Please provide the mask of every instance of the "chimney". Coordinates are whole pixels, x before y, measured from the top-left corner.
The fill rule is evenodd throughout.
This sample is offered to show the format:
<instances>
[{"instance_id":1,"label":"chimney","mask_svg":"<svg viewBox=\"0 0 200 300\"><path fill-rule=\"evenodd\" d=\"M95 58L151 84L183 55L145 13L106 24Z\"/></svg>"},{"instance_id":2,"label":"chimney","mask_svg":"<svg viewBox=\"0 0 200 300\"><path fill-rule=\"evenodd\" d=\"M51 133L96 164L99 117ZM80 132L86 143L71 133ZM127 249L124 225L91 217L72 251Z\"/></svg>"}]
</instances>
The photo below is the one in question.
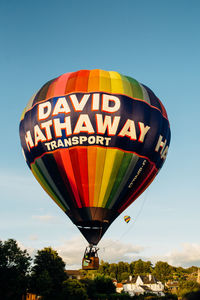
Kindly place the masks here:
<instances>
[{"instance_id":1,"label":"chimney","mask_svg":"<svg viewBox=\"0 0 200 300\"><path fill-rule=\"evenodd\" d=\"M199 284L200 282L200 268L198 268L197 281Z\"/></svg>"},{"instance_id":2,"label":"chimney","mask_svg":"<svg viewBox=\"0 0 200 300\"><path fill-rule=\"evenodd\" d=\"M129 275L129 281L132 281L132 275Z\"/></svg>"},{"instance_id":3,"label":"chimney","mask_svg":"<svg viewBox=\"0 0 200 300\"><path fill-rule=\"evenodd\" d=\"M152 274L149 274L149 281L153 280L152 279Z\"/></svg>"}]
</instances>

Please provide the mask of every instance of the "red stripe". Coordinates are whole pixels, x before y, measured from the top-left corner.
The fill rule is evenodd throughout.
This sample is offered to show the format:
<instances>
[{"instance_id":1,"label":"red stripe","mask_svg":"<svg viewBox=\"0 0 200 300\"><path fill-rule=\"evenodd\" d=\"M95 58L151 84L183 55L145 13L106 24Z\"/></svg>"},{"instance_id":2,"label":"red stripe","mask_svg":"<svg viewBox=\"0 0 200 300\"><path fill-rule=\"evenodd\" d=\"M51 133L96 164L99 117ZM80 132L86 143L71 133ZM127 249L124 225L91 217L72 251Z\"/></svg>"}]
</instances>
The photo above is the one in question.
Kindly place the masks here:
<instances>
[{"instance_id":1,"label":"red stripe","mask_svg":"<svg viewBox=\"0 0 200 300\"><path fill-rule=\"evenodd\" d=\"M88 183L88 175L87 156L87 148L85 147L78 147L73 149L69 149L70 156L73 169L78 190L82 206L89 206L89 202Z\"/></svg>"},{"instance_id":2,"label":"red stripe","mask_svg":"<svg viewBox=\"0 0 200 300\"><path fill-rule=\"evenodd\" d=\"M75 179L74 174L68 149L59 149L61 150L56 152L55 151L54 156L56 160L65 184L68 190L69 190L69 186L71 191L73 202L74 200L74 205L79 207L80 208L82 207Z\"/></svg>"},{"instance_id":3,"label":"red stripe","mask_svg":"<svg viewBox=\"0 0 200 300\"><path fill-rule=\"evenodd\" d=\"M68 79L70 77L71 73L66 73L62 75L56 80L54 91L54 93L53 97L56 97L65 95L65 92Z\"/></svg>"},{"instance_id":4,"label":"red stripe","mask_svg":"<svg viewBox=\"0 0 200 300\"><path fill-rule=\"evenodd\" d=\"M85 147L80 147L80 149L78 151L78 157L80 169L80 173L82 186L84 202L85 202L85 206L87 207L91 206L89 204L89 190L88 173L88 165L87 152L87 148Z\"/></svg>"},{"instance_id":5,"label":"red stripe","mask_svg":"<svg viewBox=\"0 0 200 300\"><path fill-rule=\"evenodd\" d=\"M168 120L167 112L166 111L164 106L160 100L158 99L159 102L162 110L162 115Z\"/></svg>"},{"instance_id":6,"label":"red stripe","mask_svg":"<svg viewBox=\"0 0 200 300\"><path fill-rule=\"evenodd\" d=\"M157 173L157 167L156 169L153 165L151 170L145 178L137 188L134 192L123 205L119 208L118 212L121 213L135 200L139 197L150 184L153 180L155 177Z\"/></svg>"}]
</instances>

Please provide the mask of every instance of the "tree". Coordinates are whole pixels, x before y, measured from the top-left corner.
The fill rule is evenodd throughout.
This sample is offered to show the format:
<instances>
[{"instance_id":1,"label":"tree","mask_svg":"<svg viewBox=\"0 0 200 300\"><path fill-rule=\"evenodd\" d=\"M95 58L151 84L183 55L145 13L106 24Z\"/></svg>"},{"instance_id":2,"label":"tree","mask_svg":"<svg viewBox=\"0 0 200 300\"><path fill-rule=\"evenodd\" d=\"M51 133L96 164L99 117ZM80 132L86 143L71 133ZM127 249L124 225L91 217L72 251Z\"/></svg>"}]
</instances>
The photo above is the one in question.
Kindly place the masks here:
<instances>
[{"instance_id":1,"label":"tree","mask_svg":"<svg viewBox=\"0 0 200 300\"><path fill-rule=\"evenodd\" d=\"M125 272L121 273L121 281L126 280L130 279L129 278L129 273L128 272Z\"/></svg>"},{"instance_id":2,"label":"tree","mask_svg":"<svg viewBox=\"0 0 200 300\"><path fill-rule=\"evenodd\" d=\"M117 279L119 282L123 280L122 277L122 273L126 272L130 274L130 268L128 263L120 261L118 264L118 268Z\"/></svg>"},{"instance_id":3,"label":"tree","mask_svg":"<svg viewBox=\"0 0 200 300\"><path fill-rule=\"evenodd\" d=\"M9 300L9 299L16 300L21 299L22 295L26 293L28 282L28 275L31 259L29 255L26 250L22 250L18 247L17 242L13 239L9 239L4 242L0 241L0 282L1 286L0 293L0 299L4 299Z\"/></svg>"},{"instance_id":4,"label":"tree","mask_svg":"<svg viewBox=\"0 0 200 300\"><path fill-rule=\"evenodd\" d=\"M130 273L133 274L134 274L135 266L136 261L132 261L129 266L130 266Z\"/></svg>"},{"instance_id":5,"label":"tree","mask_svg":"<svg viewBox=\"0 0 200 300\"><path fill-rule=\"evenodd\" d=\"M144 264L142 260L140 258L139 260L135 262L134 274L137 275L142 275L143 274L145 269L144 268Z\"/></svg>"},{"instance_id":6,"label":"tree","mask_svg":"<svg viewBox=\"0 0 200 300\"><path fill-rule=\"evenodd\" d=\"M151 261L144 262L143 260L143 265L145 275L146 274L152 273L152 265Z\"/></svg>"},{"instance_id":7,"label":"tree","mask_svg":"<svg viewBox=\"0 0 200 300\"><path fill-rule=\"evenodd\" d=\"M180 283L178 294L180 296L186 295L186 294L194 292L200 291L200 284L195 281L187 280L189 281L184 281Z\"/></svg>"},{"instance_id":8,"label":"tree","mask_svg":"<svg viewBox=\"0 0 200 300\"><path fill-rule=\"evenodd\" d=\"M166 262L158 261L155 266L154 270L154 274L156 278L164 283L164 282L168 280L173 270L171 266L167 263Z\"/></svg>"},{"instance_id":9,"label":"tree","mask_svg":"<svg viewBox=\"0 0 200 300\"><path fill-rule=\"evenodd\" d=\"M116 289L114 284L113 283L111 278L107 276L104 276L100 275L96 277L95 276L94 282L93 280L96 292L97 293L102 294L100 293L104 294L104 293L108 294L115 293L115 289Z\"/></svg>"},{"instance_id":10,"label":"tree","mask_svg":"<svg viewBox=\"0 0 200 300\"><path fill-rule=\"evenodd\" d=\"M110 266L108 262L104 262L102 259L101 261L98 272L102 274L107 275L109 274L109 268Z\"/></svg>"},{"instance_id":11,"label":"tree","mask_svg":"<svg viewBox=\"0 0 200 300\"><path fill-rule=\"evenodd\" d=\"M89 299L93 299L96 292L96 288L94 282L94 280L90 278L86 277L80 280L80 281L84 286L85 288Z\"/></svg>"},{"instance_id":12,"label":"tree","mask_svg":"<svg viewBox=\"0 0 200 300\"><path fill-rule=\"evenodd\" d=\"M54 251L51 247L47 248L42 249L44 250L39 250L36 255L34 261L34 265L32 269L31 280L31 291L38 295L43 296L43 299L59 299L59 295L61 294L63 281L67 279L67 276L65 270L65 264L62 259L55 250Z\"/></svg>"},{"instance_id":13,"label":"tree","mask_svg":"<svg viewBox=\"0 0 200 300\"><path fill-rule=\"evenodd\" d=\"M118 268L117 264L115 263L111 263L109 267L109 273L111 278L116 279L117 278Z\"/></svg>"},{"instance_id":14,"label":"tree","mask_svg":"<svg viewBox=\"0 0 200 300\"><path fill-rule=\"evenodd\" d=\"M69 279L63 282L63 294L62 299L65 300L78 300L76 299L83 300L87 300L88 298L87 294L86 289L83 283L82 284L79 280L73 279Z\"/></svg>"}]
</instances>

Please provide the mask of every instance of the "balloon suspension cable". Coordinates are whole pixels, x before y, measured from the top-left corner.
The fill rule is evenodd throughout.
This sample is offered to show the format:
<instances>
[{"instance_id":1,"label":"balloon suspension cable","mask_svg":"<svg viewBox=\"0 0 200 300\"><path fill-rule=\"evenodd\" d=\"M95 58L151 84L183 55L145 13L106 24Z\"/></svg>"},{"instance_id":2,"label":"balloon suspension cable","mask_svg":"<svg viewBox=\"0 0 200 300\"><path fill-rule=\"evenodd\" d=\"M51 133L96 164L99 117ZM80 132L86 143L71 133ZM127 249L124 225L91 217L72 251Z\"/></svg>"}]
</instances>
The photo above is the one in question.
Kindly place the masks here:
<instances>
[{"instance_id":1,"label":"balloon suspension cable","mask_svg":"<svg viewBox=\"0 0 200 300\"><path fill-rule=\"evenodd\" d=\"M90 258L92 256L96 256L98 257L97 253L99 249L96 245L90 244L86 247L84 255L84 258Z\"/></svg>"},{"instance_id":2,"label":"balloon suspension cable","mask_svg":"<svg viewBox=\"0 0 200 300\"><path fill-rule=\"evenodd\" d=\"M86 247L86 249L89 248L90 249L89 252L91 253L93 251L96 253L99 249L96 245L92 244L89 244L88 247Z\"/></svg>"},{"instance_id":3,"label":"balloon suspension cable","mask_svg":"<svg viewBox=\"0 0 200 300\"><path fill-rule=\"evenodd\" d=\"M136 216L134 220L135 220L132 225L129 225L129 228L126 230L124 232L119 239L116 240L116 242L117 242L121 241L124 236L132 229L141 213L143 209L147 199L147 195L149 191L150 190L146 190L144 197L144 199L142 203L139 211ZM114 242L110 243L104 246L103 248L104 250L109 247L113 244L113 243Z\"/></svg>"}]
</instances>

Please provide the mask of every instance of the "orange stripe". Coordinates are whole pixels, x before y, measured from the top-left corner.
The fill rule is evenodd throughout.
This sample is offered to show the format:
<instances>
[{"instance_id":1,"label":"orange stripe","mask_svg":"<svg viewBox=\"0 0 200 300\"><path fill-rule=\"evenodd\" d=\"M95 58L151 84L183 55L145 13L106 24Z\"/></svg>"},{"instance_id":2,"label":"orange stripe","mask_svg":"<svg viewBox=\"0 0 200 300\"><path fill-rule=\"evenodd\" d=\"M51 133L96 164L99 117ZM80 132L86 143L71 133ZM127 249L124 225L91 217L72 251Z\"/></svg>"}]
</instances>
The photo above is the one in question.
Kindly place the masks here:
<instances>
[{"instance_id":1,"label":"orange stripe","mask_svg":"<svg viewBox=\"0 0 200 300\"><path fill-rule=\"evenodd\" d=\"M90 71L88 70L81 70L78 72L75 88L75 89L78 93L78 91L83 92L87 92L88 90L88 83L89 75Z\"/></svg>"},{"instance_id":2,"label":"orange stripe","mask_svg":"<svg viewBox=\"0 0 200 300\"><path fill-rule=\"evenodd\" d=\"M94 69L96 70L91 70L89 75L88 86L88 92L92 92L93 91L97 92L99 91L100 79L100 70L98 69Z\"/></svg>"},{"instance_id":3,"label":"orange stripe","mask_svg":"<svg viewBox=\"0 0 200 300\"><path fill-rule=\"evenodd\" d=\"M79 71L71 73L68 79L65 92L66 94L69 93L74 92L75 90L76 83L78 72Z\"/></svg>"}]
</instances>

